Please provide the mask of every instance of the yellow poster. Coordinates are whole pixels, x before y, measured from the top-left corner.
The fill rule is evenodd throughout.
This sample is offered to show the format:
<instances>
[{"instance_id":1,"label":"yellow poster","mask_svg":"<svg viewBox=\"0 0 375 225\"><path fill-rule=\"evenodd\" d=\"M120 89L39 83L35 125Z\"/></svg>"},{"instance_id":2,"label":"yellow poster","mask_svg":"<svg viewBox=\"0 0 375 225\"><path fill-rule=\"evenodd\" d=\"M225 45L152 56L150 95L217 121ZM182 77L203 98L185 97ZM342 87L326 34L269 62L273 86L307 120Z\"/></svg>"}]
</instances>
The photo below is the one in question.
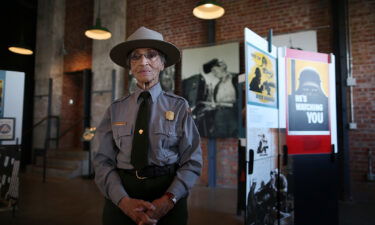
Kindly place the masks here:
<instances>
[{"instance_id":1,"label":"yellow poster","mask_svg":"<svg viewBox=\"0 0 375 225\"><path fill-rule=\"evenodd\" d=\"M267 106L277 107L277 92L276 65L276 61L272 58L266 54L259 51L253 51L250 58L251 64L248 76L249 84L249 103L251 104Z\"/></svg>"}]
</instances>

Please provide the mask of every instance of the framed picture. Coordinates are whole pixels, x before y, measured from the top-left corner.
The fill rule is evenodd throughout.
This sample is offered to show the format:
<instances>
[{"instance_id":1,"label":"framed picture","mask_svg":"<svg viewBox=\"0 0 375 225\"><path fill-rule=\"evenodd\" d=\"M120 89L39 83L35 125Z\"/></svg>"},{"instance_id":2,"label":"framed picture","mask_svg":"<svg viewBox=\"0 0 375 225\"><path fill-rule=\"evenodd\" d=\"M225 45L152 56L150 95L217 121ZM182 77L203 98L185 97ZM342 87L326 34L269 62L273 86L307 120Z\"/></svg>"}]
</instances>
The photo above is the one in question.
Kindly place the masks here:
<instances>
[{"instance_id":1,"label":"framed picture","mask_svg":"<svg viewBox=\"0 0 375 225\"><path fill-rule=\"evenodd\" d=\"M14 140L15 136L15 118L0 118L0 140Z\"/></svg>"}]
</instances>

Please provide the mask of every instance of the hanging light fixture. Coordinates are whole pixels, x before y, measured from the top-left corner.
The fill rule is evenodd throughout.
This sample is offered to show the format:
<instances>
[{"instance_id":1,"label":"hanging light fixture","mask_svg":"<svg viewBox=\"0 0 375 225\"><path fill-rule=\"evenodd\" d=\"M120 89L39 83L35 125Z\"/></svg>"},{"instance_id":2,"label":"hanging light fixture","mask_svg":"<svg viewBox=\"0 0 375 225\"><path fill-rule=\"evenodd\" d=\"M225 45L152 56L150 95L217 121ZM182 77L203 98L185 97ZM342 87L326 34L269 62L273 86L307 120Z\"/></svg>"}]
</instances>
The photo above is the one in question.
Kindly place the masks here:
<instances>
[{"instance_id":1,"label":"hanging light fixture","mask_svg":"<svg viewBox=\"0 0 375 225\"><path fill-rule=\"evenodd\" d=\"M8 50L12 52L17 54L28 55L32 55L33 53L32 48L26 44L24 36L24 31L21 31L21 33L19 41L12 45L8 47Z\"/></svg>"},{"instance_id":2,"label":"hanging light fixture","mask_svg":"<svg viewBox=\"0 0 375 225\"><path fill-rule=\"evenodd\" d=\"M101 25L100 12L100 0L99 0L98 9L98 16L97 16L95 25L89 29L85 31L85 35L89 38L91 38L97 40L105 40L111 38L112 35L110 31L106 28Z\"/></svg>"},{"instance_id":3,"label":"hanging light fixture","mask_svg":"<svg viewBox=\"0 0 375 225\"><path fill-rule=\"evenodd\" d=\"M16 38L10 46L8 46L8 50L14 53L24 55L31 55L33 54L33 50L32 49L26 40L25 35L30 34L27 32L27 28L29 27L17 26L16 32L18 33L17 37ZM18 24L24 24L25 17L23 14L19 14L17 18Z\"/></svg>"},{"instance_id":4,"label":"hanging light fixture","mask_svg":"<svg viewBox=\"0 0 375 225\"><path fill-rule=\"evenodd\" d=\"M28 46L17 44L11 46L7 49L10 51L17 54L28 55L32 55L33 53L33 51Z\"/></svg>"},{"instance_id":5,"label":"hanging light fixture","mask_svg":"<svg viewBox=\"0 0 375 225\"><path fill-rule=\"evenodd\" d=\"M211 19L216 19L221 17L224 15L225 11L223 7L215 1L213 0L202 0L204 1L199 1L195 8L193 10L193 15L197 17L197 18L210 20Z\"/></svg>"}]
</instances>

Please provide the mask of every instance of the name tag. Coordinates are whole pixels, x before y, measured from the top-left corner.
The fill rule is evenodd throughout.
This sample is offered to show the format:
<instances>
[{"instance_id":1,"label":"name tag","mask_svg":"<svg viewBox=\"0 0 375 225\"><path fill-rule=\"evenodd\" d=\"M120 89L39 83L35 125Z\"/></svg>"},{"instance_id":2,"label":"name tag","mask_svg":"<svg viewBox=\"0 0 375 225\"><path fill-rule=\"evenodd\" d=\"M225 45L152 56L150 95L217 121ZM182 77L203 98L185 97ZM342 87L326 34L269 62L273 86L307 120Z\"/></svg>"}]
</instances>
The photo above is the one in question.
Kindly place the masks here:
<instances>
[{"instance_id":1,"label":"name tag","mask_svg":"<svg viewBox=\"0 0 375 225\"><path fill-rule=\"evenodd\" d=\"M118 126L123 126L127 124L126 122L113 122L113 125Z\"/></svg>"}]
</instances>

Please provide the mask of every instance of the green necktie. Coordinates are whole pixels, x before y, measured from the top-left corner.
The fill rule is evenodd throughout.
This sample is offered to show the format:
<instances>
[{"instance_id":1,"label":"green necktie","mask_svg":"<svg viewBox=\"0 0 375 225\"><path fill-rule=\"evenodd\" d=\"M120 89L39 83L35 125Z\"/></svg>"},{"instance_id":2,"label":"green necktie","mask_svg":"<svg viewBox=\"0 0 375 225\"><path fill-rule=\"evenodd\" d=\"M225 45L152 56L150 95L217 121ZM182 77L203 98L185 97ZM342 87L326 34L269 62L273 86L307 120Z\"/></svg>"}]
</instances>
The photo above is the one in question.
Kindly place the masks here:
<instances>
[{"instance_id":1,"label":"green necktie","mask_svg":"<svg viewBox=\"0 0 375 225\"><path fill-rule=\"evenodd\" d=\"M134 135L131 156L131 164L138 170L143 168L148 165L148 150L149 144L148 133L149 111L149 104L150 92L142 92L138 98L143 98L138 111L134 132Z\"/></svg>"}]
</instances>

